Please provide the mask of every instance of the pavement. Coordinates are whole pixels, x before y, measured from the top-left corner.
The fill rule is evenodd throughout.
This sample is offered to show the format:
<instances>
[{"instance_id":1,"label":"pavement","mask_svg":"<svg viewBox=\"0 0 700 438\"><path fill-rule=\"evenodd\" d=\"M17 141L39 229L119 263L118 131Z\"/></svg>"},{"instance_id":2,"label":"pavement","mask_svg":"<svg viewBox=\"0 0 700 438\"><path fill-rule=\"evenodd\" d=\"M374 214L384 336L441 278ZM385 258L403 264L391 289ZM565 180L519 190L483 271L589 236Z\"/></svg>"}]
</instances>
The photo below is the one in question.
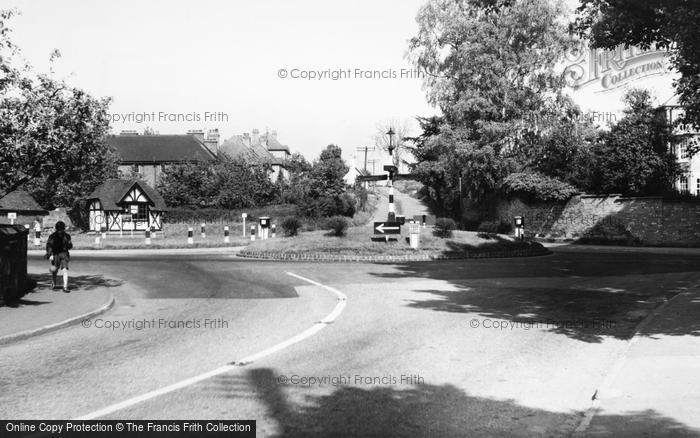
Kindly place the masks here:
<instances>
[{"instance_id":1,"label":"pavement","mask_svg":"<svg viewBox=\"0 0 700 438\"><path fill-rule=\"evenodd\" d=\"M51 291L51 276L47 270L43 273L35 269L29 271L30 277L37 281L37 286L18 302L11 305L0 307L0 344L14 342L42 334L78 323L83 319L107 311L114 303L114 297L110 288L116 285L118 281L103 278L99 276L77 272L71 272L72 276L69 280L70 293L65 293L59 288ZM62 276L57 279L62 283Z\"/></svg>"},{"instance_id":2,"label":"pavement","mask_svg":"<svg viewBox=\"0 0 700 438\"><path fill-rule=\"evenodd\" d=\"M700 291L696 288L681 293L668 302L657 314L652 316L649 321L630 342L629 347L613 368L596 395L591 419L578 436L595 437L673 437L700 436L700 345Z\"/></svg>"}]
</instances>

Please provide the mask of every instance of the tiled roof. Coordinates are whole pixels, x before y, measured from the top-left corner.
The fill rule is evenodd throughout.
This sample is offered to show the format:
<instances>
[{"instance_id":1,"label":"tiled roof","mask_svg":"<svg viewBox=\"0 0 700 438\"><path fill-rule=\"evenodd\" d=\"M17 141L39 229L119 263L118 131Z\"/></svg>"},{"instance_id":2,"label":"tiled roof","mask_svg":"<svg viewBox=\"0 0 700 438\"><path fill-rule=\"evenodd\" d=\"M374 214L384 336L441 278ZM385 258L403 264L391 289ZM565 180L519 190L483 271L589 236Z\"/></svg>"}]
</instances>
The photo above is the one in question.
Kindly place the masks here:
<instances>
[{"instance_id":1,"label":"tiled roof","mask_svg":"<svg viewBox=\"0 0 700 438\"><path fill-rule=\"evenodd\" d=\"M106 142L117 151L122 163L134 164L139 163L166 163L196 161L216 161L216 156L211 152L197 139L191 135L121 135L109 137Z\"/></svg>"},{"instance_id":2,"label":"tiled roof","mask_svg":"<svg viewBox=\"0 0 700 438\"><path fill-rule=\"evenodd\" d=\"M267 144L267 149L272 151L283 150L290 153L289 146L283 145L277 140L276 136L267 133L262 136L263 141Z\"/></svg>"},{"instance_id":3,"label":"tiled roof","mask_svg":"<svg viewBox=\"0 0 700 438\"><path fill-rule=\"evenodd\" d=\"M2 198L0 198L0 210L21 212L19 211L46 212L35 200L28 192L21 190L16 190L6 195Z\"/></svg>"},{"instance_id":4,"label":"tiled roof","mask_svg":"<svg viewBox=\"0 0 700 438\"><path fill-rule=\"evenodd\" d=\"M224 141L219 150L232 158L241 158L249 162L262 163L271 163L275 160L271 153L263 146L259 143L251 144L247 139L240 135L235 135Z\"/></svg>"},{"instance_id":5,"label":"tiled roof","mask_svg":"<svg viewBox=\"0 0 700 438\"><path fill-rule=\"evenodd\" d=\"M87 199L89 200L98 199L102 205L102 208L107 211L122 210L122 207L116 204L123 199L134 184L137 184L147 197L152 201L153 209L157 211L163 211L168 210L165 202L158 192L144 182L133 179L129 180L123 179L108 179L97 187Z\"/></svg>"}]
</instances>

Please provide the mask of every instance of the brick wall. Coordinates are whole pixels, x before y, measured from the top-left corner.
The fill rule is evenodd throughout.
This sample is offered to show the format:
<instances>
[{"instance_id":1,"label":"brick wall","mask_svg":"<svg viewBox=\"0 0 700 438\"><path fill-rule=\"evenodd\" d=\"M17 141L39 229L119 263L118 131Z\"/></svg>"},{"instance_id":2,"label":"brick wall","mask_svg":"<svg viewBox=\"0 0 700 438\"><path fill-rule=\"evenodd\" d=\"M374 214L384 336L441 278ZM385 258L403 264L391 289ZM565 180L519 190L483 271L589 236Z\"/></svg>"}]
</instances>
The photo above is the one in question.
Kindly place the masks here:
<instances>
[{"instance_id":1,"label":"brick wall","mask_svg":"<svg viewBox=\"0 0 700 438\"><path fill-rule=\"evenodd\" d=\"M628 198L615 195L604 196L590 195L579 195L564 203L544 203L528 204L519 199L501 200L496 203L491 219L512 222L514 216L525 216L525 230L541 237L560 239L578 239L639 241L643 243L655 245L700 246L700 202L688 201L666 201L659 197Z\"/></svg>"}]
</instances>

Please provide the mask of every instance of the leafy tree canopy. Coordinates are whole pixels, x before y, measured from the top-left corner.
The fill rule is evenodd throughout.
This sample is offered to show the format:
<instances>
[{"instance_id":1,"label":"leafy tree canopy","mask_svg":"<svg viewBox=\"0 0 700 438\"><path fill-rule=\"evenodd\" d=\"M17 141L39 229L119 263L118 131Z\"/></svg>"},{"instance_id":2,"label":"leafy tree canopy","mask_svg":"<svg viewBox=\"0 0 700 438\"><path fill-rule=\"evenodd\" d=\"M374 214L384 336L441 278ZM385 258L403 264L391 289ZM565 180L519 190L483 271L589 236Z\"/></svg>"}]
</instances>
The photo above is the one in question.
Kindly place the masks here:
<instances>
[{"instance_id":1,"label":"leafy tree canopy","mask_svg":"<svg viewBox=\"0 0 700 438\"><path fill-rule=\"evenodd\" d=\"M692 0L582 0L575 26L581 35L590 40L592 47L611 49L619 45L649 47L654 45L670 50L672 67L680 73L680 77L674 84L681 104L686 110L686 116L683 122L700 128L700 31L700 2Z\"/></svg>"},{"instance_id":2,"label":"leafy tree canopy","mask_svg":"<svg viewBox=\"0 0 700 438\"><path fill-rule=\"evenodd\" d=\"M104 141L109 129L107 110L110 99L93 97L83 90L71 86L48 75L33 73L30 66L18 66L14 59L20 50L11 40L7 22L13 16L13 11L0 11L0 157L0 197L21 187L28 187L44 207L67 206L73 207L79 199L89 194L103 179L117 175L116 158ZM52 60L61 55L56 52L52 56Z\"/></svg>"}]
</instances>

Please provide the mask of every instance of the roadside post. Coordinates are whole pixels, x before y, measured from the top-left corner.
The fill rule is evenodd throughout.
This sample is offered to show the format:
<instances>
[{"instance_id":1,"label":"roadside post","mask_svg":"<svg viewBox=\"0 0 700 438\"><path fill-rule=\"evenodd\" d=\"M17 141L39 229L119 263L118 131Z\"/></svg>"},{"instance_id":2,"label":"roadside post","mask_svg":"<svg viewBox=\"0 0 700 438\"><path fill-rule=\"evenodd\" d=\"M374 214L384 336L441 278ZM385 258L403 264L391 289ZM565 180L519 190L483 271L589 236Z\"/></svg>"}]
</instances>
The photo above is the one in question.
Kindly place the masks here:
<instances>
[{"instance_id":1,"label":"roadside post","mask_svg":"<svg viewBox=\"0 0 700 438\"><path fill-rule=\"evenodd\" d=\"M40 246L41 244L41 231L35 231L34 242L34 246Z\"/></svg>"},{"instance_id":2,"label":"roadside post","mask_svg":"<svg viewBox=\"0 0 700 438\"><path fill-rule=\"evenodd\" d=\"M524 218L521 216L516 216L514 217L515 229L515 235L516 239L524 240Z\"/></svg>"},{"instance_id":3,"label":"roadside post","mask_svg":"<svg viewBox=\"0 0 700 438\"><path fill-rule=\"evenodd\" d=\"M414 221L409 222L409 232L410 234L409 239L410 247L415 250L419 249L420 240L421 224Z\"/></svg>"},{"instance_id":4,"label":"roadside post","mask_svg":"<svg viewBox=\"0 0 700 438\"><path fill-rule=\"evenodd\" d=\"M259 216L259 225L261 232L261 239L267 239L269 236L270 221L270 217L265 216L261 216L260 218Z\"/></svg>"},{"instance_id":5,"label":"roadside post","mask_svg":"<svg viewBox=\"0 0 700 438\"><path fill-rule=\"evenodd\" d=\"M225 243L229 243L230 241L229 232L229 228L228 226L224 226L224 241Z\"/></svg>"},{"instance_id":6,"label":"roadside post","mask_svg":"<svg viewBox=\"0 0 700 438\"><path fill-rule=\"evenodd\" d=\"M193 236L193 229L192 227L188 227L188 236L187 243L191 245L194 243Z\"/></svg>"},{"instance_id":7,"label":"roadside post","mask_svg":"<svg viewBox=\"0 0 700 438\"><path fill-rule=\"evenodd\" d=\"M150 228L151 235L153 239L157 238L157 232L155 228L156 227L152 225Z\"/></svg>"},{"instance_id":8,"label":"roadside post","mask_svg":"<svg viewBox=\"0 0 700 438\"><path fill-rule=\"evenodd\" d=\"M242 227L243 231L243 237L247 236L246 235L246 223L247 213L243 213L241 214L243 225Z\"/></svg>"},{"instance_id":9,"label":"roadside post","mask_svg":"<svg viewBox=\"0 0 700 438\"><path fill-rule=\"evenodd\" d=\"M151 233L150 229L146 229L145 232L145 245L147 246L151 245Z\"/></svg>"},{"instance_id":10,"label":"roadside post","mask_svg":"<svg viewBox=\"0 0 700 438\"><path fill-rule=\"evenodd\" d=\"M255 225L251 225L250 230L250 239L251 241L255 241L255 235L256 237L255 228L256 228Z\"/></svg>"},{"instance_id":11,"label":"roadside post","mask_svg":"<svg viewBox=\"0 0 700 438\"><path fill-rule=\"evenodd\" d=\"M394 199L394 191L393 182L395 177L398 173L398 167L391 165L386 165L382 168L388 173L387 181L388 179L389 195L388 217L387 220L389 222L395 222L396 218Z\"/></svg>"},{"instance_id":12,"label":"roadside post","mask_svg":"<svg viewBox=\"0 0 700 438\"><path fill-rule=\"evenodd\" d=\"M30 228L29 224L25 224L24 226L27 231L27 246L29 246L30 235L29 232Z\"/></svg>"},{"instance_id":13,"label":"roadside post","mask_svg":"<svg viewBox=\"0 0 700 438\"><path fill-rule=\"evenodd\" d=\"M10 212L6 214L8 215L7 216L10 221L11 225L14 225L14 221L15 221L17 217L17 213L15 212Z\"/></svg>"},{"instance_id":14,"label":"roadside post","mask_svg":"<svg viewBox=\"0 0 700 438\"><path fill-rule=\"evenodd\" d=\"M205 239L206 237L205 223L201 223L201 235L202 239Z\"/></svg>"},{"instance_id":15,"label":"roadside post","mask_svg":"<svg viewBox=\"0 0 700 438\"><path fill-rule=\"evenodd\" d=\"M101 235L96 233L94 241L95 244L99 246L101 242Z\"/></svg>"},{"instance_id":16,"label":"roadside post","mask_svg":"<svg viewBox=\"0 0 700 438\"><path fill-rule=\"evenodd\" d=\"M271 237L274 238L276 237L276 224L272 224L271 227Z\"/></svg>"},{"instance_id":17,"label":"roadside post","mask_svg":"<svg viewBox=\"0 0 700 438\"><path fill-rule=\"evenodd\" d=\"M105 225L102 225L101 228L101 238L104 239L106 238L106 230L107 230Z\"/></svg>"}]
</instances>

